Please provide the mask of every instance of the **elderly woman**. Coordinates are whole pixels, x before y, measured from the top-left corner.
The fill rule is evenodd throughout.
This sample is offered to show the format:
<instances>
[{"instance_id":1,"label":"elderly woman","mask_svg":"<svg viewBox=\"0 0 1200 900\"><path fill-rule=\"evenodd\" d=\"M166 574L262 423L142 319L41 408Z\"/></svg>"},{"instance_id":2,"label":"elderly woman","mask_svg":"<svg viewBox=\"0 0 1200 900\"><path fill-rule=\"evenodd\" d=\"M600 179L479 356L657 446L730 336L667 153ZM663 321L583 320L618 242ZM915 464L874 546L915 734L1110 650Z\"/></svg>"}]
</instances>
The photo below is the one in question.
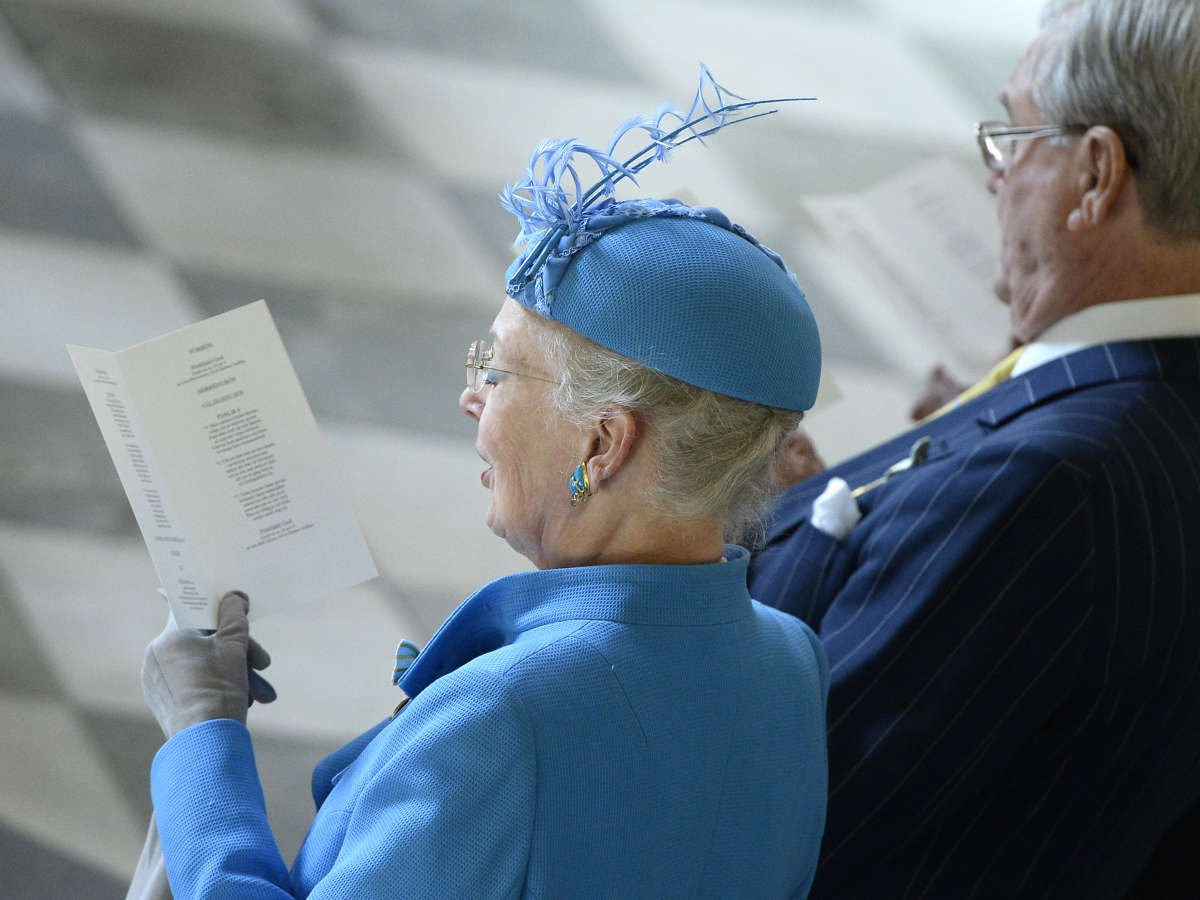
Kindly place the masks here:
<instances>
[{"instance_id":1,"label":"elderly woman","mask_svg":"<svg viewBox=\"0 0 1200 900\"><path fill-rule=\"evenodd\" d=\"M820 645L806 625L752 601L745 586L748 552L724 539L752 522L773 489L777 448L815 398L820 349L811 312L783 262L717 211L652 200L616 202L611 183L637 169L589 148L543 144L534 160L552 164L506 194L530 240L509 273L508 294L486 339L471 343L460 407L475 421L490 527L537 567L487 584L460 605L399 680L409 699L396 713L320 763L313 777L316 819L289 873L270 832L245 720L247 684L245 598L226 597L217 632L164 631L147 652L146 693L170 737L153 761L152 790L166 866L176 896L363 897L804 896L812 879L824 820L826 667ZM593 194L565 202L559 183L573 176L572 152L599 160L605 176ZM681 141L647 120L652 156Z\"/></svg>"}]
</instances>

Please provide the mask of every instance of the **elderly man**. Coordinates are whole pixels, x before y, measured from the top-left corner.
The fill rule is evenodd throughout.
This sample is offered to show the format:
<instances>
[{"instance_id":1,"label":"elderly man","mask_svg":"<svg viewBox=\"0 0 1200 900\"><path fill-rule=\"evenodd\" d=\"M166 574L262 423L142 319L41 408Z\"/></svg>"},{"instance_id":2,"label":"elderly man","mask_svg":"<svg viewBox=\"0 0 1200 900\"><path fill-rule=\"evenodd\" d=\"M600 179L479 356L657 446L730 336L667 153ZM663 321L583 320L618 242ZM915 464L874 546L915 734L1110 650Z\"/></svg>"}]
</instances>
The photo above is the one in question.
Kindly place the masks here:
<instances>
[{"instance_id":1,"label":"elderly man","mask_svg":"<svg viewBox=\"0 0 1200 900\"><path fill-rule=\"evenodd\" d=\"M750 575L753 595L805 619L819 631L831 661L829 818L813 897L1121 897L1144 875L1157 845L1200 798L1200 198L1200 0L1080 0L1050 5L1040 35L1018 63L1002 97L1012 123L984 123L978 132L1003 232L999 297L1010 306L1012 330L1026 345L1008 380L886 444L789 490ZM855 488L878 482L856 498L863 518L839 539L812 524L813 503L836 475ZM894 467L921 438L930 438L914 465Z\"/></svg>"}]
</instances>

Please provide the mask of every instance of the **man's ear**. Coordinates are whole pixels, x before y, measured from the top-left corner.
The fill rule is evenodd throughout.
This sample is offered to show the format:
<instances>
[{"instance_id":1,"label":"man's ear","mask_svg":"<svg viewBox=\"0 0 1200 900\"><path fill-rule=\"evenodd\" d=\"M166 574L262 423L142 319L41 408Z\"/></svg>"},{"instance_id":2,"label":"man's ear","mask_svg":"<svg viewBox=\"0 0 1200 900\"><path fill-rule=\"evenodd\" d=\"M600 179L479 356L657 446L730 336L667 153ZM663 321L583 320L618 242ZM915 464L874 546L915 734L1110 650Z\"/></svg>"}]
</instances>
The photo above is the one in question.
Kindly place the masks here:
<instances>
[{"instance_id":1,"label":"man's ear","mask_svg":"<svg viewBox=\"0 0 1200 900\"><path fill-rule=\"evenodd\" d=\"M631 457L639 435L638 420L631 411L623 407L614 407L604 411L598 421L593 425L589 435L590 442L586 460L590 481L596 486L614 476Z\"/></svg>"},{"instance_id":2,"label":"man's ear","mask_svg":"<svg viewBox=\"0 0 1200 900\"><path fill-rule=\"evenodd\" d=\"M1132 174L1122 141L1114 130L1106 126L1094 126L1083 135L1076 159L1080 167L1079 178L1081 191L1078 204L1068 215L1067 226L1070 231L1080 231L1100 226L1111 216Z\"/></svg>"}]
</instances>

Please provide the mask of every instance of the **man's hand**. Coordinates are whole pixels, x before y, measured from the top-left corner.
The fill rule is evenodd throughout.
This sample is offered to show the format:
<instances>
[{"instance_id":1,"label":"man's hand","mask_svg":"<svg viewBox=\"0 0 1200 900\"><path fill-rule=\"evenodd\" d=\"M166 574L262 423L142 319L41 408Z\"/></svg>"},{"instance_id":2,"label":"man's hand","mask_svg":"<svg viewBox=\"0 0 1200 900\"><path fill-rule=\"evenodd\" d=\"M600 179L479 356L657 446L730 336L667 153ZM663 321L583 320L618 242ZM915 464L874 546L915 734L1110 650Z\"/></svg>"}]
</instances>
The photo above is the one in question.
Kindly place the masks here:
<instances>
[{"instance_id":1,"label":"man's hand","mask_svg":"<svg viewBox=\"0 0 1200 900\"><path fill-rule=\"evenodd\" d=\"M147 647L142 670L142 694L167 738L194 724L216 718L228 718L245 723L248 706L256 700L265 703L275 699L275 690L256 672L270 664L269 654L248 635L248 600L243 594L232 592L222 598L218 613L218 628L212 631L178 627L171 616L165 629Z\"/></svg>"},{"instance_id":2,"label":"man's hand","mask_svg":"<svg viewBox=\"0 0 1200 900\"><path fill-rule=\"evenodd\" d=\"M909 410L912 421L919 422L952 401L970 386L959 381L949 374L942 365L937 365L928 374L920 395Z\"/></svg>"},{"instance_id":3,"label":"man's hand","mask_svg":"<svg viewBox=\"0 0 1200 900\"><path fill-rule=\"evenodd\" d=\"M777 472L782 487L788 487L809 477L823 472L826 466L817 453L809 437L801 427L797 427L784 440L778 453Z\"/></svg>"}]
</instances>

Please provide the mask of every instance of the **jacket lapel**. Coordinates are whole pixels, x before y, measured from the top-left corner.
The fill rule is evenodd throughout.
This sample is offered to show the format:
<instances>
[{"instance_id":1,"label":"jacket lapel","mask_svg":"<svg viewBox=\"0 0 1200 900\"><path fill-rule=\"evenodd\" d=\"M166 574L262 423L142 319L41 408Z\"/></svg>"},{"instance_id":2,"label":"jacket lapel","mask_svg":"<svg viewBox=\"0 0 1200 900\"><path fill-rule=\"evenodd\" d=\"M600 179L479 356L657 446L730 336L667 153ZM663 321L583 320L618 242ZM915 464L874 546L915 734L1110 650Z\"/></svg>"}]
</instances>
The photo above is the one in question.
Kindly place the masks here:
<instances>
[{"instance_id":1,"label":"jacket lapel","mask_svg":"<svg viewBox=\"0 0 1200 900\"><path fill-rule=\"evenodd\" d=\"M994 428L1032 407L1067 393L1102 384L1131 379L1194 378L1200 374L1200 339L1172 339L1168 340L1127 342L1097 345L1049 362L1003 384L981 396L977 402L971 405L980 424Z\"/></svg>"}]
</instances>

